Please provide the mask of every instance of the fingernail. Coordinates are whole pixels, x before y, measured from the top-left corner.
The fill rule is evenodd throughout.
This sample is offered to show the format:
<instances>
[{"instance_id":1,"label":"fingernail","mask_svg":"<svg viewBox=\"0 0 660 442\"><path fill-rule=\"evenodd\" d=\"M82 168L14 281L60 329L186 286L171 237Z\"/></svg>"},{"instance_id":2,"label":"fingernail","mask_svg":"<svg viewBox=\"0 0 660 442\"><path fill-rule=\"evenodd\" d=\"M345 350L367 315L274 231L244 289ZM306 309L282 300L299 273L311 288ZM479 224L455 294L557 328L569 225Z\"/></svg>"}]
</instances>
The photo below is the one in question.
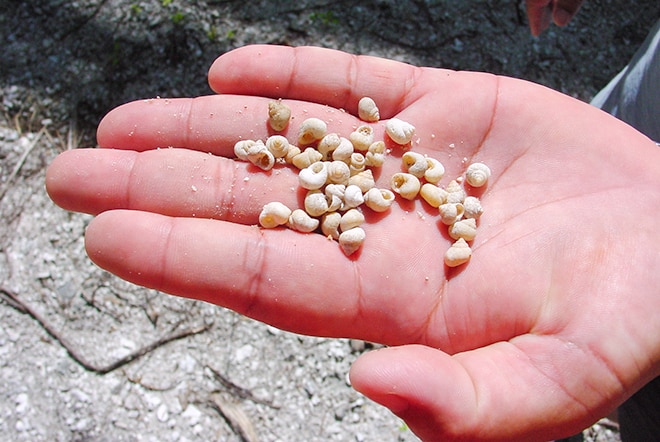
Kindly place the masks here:
<instances>
[{"instance_id":1,"label":"fingernail","mask_svg":"<svg viewBox=\"0 0 660 442\"><path fill-rule=\"evenodd\" d=\"M554 11L553 18L554 23L558 26L566 26L572 18L572 14L571 14L567 11L563 9L558 9Z\"/></svg>"}]
</instances>

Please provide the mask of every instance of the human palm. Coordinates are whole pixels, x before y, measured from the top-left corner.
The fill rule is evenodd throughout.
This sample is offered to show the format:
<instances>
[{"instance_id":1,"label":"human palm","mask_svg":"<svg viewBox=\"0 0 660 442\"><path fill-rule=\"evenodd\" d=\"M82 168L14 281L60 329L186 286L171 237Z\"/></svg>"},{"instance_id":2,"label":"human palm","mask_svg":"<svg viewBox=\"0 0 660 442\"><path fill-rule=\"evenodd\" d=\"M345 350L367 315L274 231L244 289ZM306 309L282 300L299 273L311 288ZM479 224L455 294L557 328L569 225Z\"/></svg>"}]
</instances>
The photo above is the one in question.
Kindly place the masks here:
<instances>
[{"instance_id":1,"label":"human palm","mask_svg":"<svg viewBox=\"0 0 660 442\"><path fill-rule=\"evenodd\" d=\"M210 85L219 95L189 99L156 99L130 103L111 112L99 126L98 144L116 149L73 150L58 157L48 171L47 186L54 201L67 209L98 214L87 230L86 245L90 257L101 266L130 281L169 293L209 301L288 330L312 335L359 338L395 346L361 356L350 373L353 386L401 416L422 439L548 439L568 435L598 419L658 373L659 277L658 234L654 217L660 205L660 164L655 144L628 126L585 104L542 87L514 79L483 74L414 67L391 61L320 49L251 46L220 56L209 72ZM487 163L494 173L486 189L479 192L485 210L478 227L471 262L455 269L445 267L441 258L451 242L434 209L422 202L397 201L387 214L365 211L367 239L360 251L348 258L322 235L303 234L286 229L265 230L254 227L262 204L278 200L293 207L302 204L295 171L283 166L267 173L231 159L234 143L241 138L267 138L267 103L273 98L284 98L294 112L287 134L293 141L299 122L312 115L328 122L329 131L347 134L358 125L357 102L363 96L372 96L380 108L381 122L374 124L377 139L384 139L384 121L395 116L416 126L412 149L440 160L447 170L445 181L460 176L471 160ZM394 148L378 176L379 187L387 187L390 175L400 170L400 149Z\"/></svg>"}]
</instances>

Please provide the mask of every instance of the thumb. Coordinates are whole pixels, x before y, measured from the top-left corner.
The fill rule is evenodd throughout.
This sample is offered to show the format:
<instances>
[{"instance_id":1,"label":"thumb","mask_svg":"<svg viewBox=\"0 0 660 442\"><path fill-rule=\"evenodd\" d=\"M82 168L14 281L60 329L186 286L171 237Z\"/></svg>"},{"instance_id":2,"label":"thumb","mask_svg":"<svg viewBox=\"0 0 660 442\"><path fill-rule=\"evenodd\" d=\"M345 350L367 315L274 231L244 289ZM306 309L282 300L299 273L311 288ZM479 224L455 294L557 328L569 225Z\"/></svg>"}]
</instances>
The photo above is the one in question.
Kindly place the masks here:
<instances>
[{"instance_id":1,"label":"thumb","mask_svg":"<svg viewBox=\"0 0 660 442\"><path fill-rule=\"evenodd\" d=\"M532 365L521 351L509 343L503 342L452 356L435 349L419 345L410 345L377 350L361 356L353 365L350 372L350 380L356 390L387 408L404 420L412 431L424 441L479 440L551 440L575 434L592 422L585 421L583 404L573 403L563 389Z\"/></svg>"}]
</instances>

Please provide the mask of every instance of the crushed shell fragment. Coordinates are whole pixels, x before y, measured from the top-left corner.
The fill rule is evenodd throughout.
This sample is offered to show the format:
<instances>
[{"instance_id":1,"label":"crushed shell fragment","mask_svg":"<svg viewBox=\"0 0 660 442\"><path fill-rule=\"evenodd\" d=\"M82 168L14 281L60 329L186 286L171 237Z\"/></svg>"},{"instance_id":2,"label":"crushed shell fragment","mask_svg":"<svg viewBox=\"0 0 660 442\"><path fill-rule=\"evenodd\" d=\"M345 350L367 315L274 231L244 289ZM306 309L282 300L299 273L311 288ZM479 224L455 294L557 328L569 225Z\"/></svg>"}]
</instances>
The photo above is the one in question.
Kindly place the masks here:
<instances>
[{"instance_id":1,"label":"crushed shell fragment","mask_svg":"<svg viewBox=\"0 0 660 442\"><path fill-rule=\"evenodd\" d=\"M355 227L341 233L338 238L339 245L346 256L349 256L358 250L362 245L366 237L365 231L360 227Z\"/></svg>"},{"instance_id":2,"label":"crushed shell fragment","mask_svg":"<svg viewBox=\"0 0 660 442\"><path fill-rule=\"evenodd\" d=\"M358 117L364 121L371 122L375 122L379 121L380 117L379 110L375 102L372 98L368 97L363 97L359 100L358 107Z\"/></svg>"},{"instance_id":3,"label":"crushed shell fragment","mask_svg":"<svg viewBox=\"0 0 660 442\"><path fill-rule=\"evenodd\" d=\"M446 252L444 256L444 260L445 264L449 267L456 267L467 262L470 258L472 254L471 249L467 243L464 239L460 238L455 242L452 245Z\"/></svg>"}]
</instances>

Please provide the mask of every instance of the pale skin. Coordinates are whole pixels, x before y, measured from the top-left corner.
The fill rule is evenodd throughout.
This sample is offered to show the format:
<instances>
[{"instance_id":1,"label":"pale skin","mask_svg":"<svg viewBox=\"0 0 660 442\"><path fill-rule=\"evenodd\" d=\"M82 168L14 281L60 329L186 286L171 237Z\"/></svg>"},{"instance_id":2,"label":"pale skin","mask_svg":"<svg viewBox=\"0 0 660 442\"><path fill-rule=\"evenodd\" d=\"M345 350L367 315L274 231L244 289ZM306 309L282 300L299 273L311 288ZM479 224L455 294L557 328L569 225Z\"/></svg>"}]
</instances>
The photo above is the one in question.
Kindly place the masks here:
<instances>
[{"instance_id":1,"label":"pale skin","mask_svg":"<svg viewBox=\"0 0 660 442\"><path fill-rule=\"evenodd\" d=\"M310 335L364 339L392 346L360 356L349 374L354 388L398 414L423 440L547 440L575 434L609 412L660 372L660 271L660 233L656 217L660 202L660 151L652 141L620 121L584 103L535 84L487 74L414 67L393 61L310 47L248 46L220 56L208 74L215 95L190 99L135 101L109 112L98 128L99 149L77 149L60 154L47 171L47 189L54 201L65 209L96 214L85 235L87 252L95 263L127 280L171 294L209 301L281 328ZM330 131L347 134L358 125L357 102L363 96L371 96L380 107L381 122L373 124L377 139L384 139L384 122L394 116L417 126L412 150L440 159L448 171L441 184L462 174L469 161L486 162L494 173L485 190L469 192L481 196L484 209L469 264L450 270L441 260L451 241L437 219L437 211L423 202L397 200L388 213L378 215L365 210L367 239L359 253L345 257L335 243L318 234L302 234L286 229L264 230L255 226L262 205L273 200L299 207L302 194L296 190L296 171L282 166L268 173L231 158L236 139L267 137L267 103L281 97L292 109L294 117L284 134L294 141L301 120L313 116L327 120ZM400 169L401 149L389 144L393 149L377 179L386 188L390 176Z\"/></svg>"}]
</instances>

